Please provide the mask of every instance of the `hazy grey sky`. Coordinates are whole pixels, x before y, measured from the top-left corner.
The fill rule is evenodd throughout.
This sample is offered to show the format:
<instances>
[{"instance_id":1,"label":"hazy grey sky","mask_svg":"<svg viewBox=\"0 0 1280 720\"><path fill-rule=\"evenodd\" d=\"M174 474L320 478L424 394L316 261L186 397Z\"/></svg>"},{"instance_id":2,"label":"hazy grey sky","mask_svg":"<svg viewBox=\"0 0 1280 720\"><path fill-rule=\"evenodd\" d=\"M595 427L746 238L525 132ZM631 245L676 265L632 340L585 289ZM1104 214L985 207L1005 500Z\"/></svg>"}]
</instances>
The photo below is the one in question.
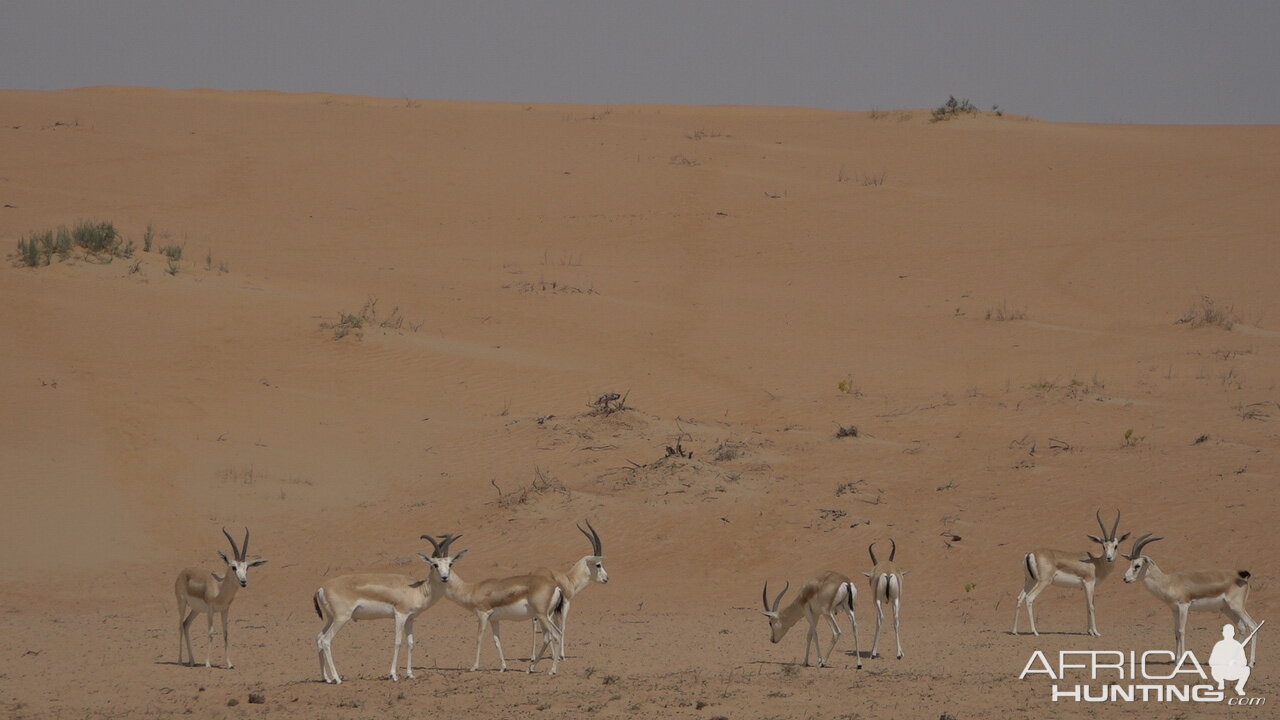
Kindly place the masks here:
<instances>
[{"instance_id":1,"label":"hazy grey sky","mask_svg":"<svg viewBox=\"0 0 1280 720\"><path fill-rule=\"evenodd\" d=\"M363 0L0 0L0 87L43 90L106 84L334 92L399 97L610 104L641 103L792 105L859 110L936 106L953 93L985 109L996 103L1011 113L1068 121L1212 123L1280 123L1280 0L643 0Z\"/></svg>"}]
</instances>

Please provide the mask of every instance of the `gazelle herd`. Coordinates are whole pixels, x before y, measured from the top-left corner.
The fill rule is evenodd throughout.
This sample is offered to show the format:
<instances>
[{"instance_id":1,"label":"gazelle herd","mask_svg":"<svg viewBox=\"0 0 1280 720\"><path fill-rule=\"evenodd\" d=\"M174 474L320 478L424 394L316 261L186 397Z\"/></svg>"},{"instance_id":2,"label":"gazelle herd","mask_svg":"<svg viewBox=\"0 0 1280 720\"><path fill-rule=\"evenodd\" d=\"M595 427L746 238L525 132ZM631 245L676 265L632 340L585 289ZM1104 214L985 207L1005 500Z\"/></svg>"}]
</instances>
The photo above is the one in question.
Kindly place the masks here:
<instances>
[{"instance_id":1,"label":"gazelle herd","mask_svg":"<svg viewBox=\"0 0 1280 720\"><path fill-rule=\"evenodd\" d=\"M332 652L333 639L349 620L394 619L395 629L390 678L397 681L401 648L405 650L405 676L413 679L414 620L444 598L476 614L478 624L475 658L470 670L479 670L485 636L490 633L498 652L500 671L508 669L500 634L500 621L532 619L534 642L528 672L533 672L544 653L551 656L550 676L556 674L565 652L565 628L571 601L593 583L607 583L601 538L589 521L586 529L578 528L591 544L591 551L563 572L541 567L527 574L467 582L453 568L468 550L451 550L460 535L421 535L432 545L432 554L417 553L428 566L424 577L390 573L359 573L327 579L314 593L313 605L324 625L316 640L323 682L341 683ZM1246 610L1251 574L1244 570L1220 569L1166 573L1142 550L1160 539L1148 533L1137 539L1128 555L1124 583L1139 582L1172 610L1177 658L1184 655L1186 622L1189 611L1219 611L1246 636L1259 627ZM804 666L809 666L811 648L820 667L826 667L842 633L837 616L846 614L853 633L856 668L863 667L856 615L857 587L846 575L828 570L806 581L785 608L781 605L790 583L770 601L767 581L761 594L773 641L776 645L802 617L807 623ZM1131 533L1118 535L1120 512L1108 529L1099 511L1094 515L1103 534L1088 538L1102 547L1100 553L1036 549L1023 556L1024 587L1017 597L1012 635L1018 635L1018 620L1025 605L1032 633L1038 635L1034 613L1035 599L1051 585L1080 588L1085 593L1089 635L1099 637L1094 603L1095 587L1111 573L1120 545ZM233 667L229 653L228 612L239 588L248 586L247 569L264 564L266 559L248 560L249 530L240 546L224 528L234 556L218 553L227 566L225 574L183 569L175 583L179 620L179 664L195 664L188 630L198 613L207 613L209 642L205 665L210 667L214 612L221 616L226 668ZM897 542L891 538L887 560L877 558L874 541L868 548L873 569L866 572L878 620L869 658L877 658L885 605L892 609L897 659L903 659L899 616L905 572L895 564ZM825 655L821 647L819 627L824 618L833 634ZM1255 663L1257 642L1250 649L1249 666Z\"/></svg>"}]
</instances>

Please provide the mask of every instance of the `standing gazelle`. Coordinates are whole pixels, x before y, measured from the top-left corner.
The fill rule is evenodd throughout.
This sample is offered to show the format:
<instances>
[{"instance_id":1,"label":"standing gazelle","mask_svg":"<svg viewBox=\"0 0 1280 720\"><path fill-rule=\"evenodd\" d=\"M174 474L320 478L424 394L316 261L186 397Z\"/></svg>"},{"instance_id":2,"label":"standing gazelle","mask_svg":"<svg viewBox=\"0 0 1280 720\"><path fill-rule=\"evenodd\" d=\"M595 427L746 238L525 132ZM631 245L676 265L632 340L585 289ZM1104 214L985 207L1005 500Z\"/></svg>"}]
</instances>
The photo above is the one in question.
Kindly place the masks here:
<instances>
[{"instance_id":1,"label":"standing gazelle","mask_svg":"<svg viewBox=\"0 0 1280 720\"><path fill-rule=\"evenodd\" d=\"M492 635L499 654L502 672L507 666L500 638L499 622L503 620L520 620L531 618L539 620L544 630L544 641L541 648L532 657L528 672L533 672L543 653L550 647L552 659L551 676L556 674L560 657L560 628L551 618L558 611L564 598L563 592L554 579L544 575L524 575L469 583L452 571L451 564L466 553L465 549L452 558L429 557L421 553L421 557L433 566L433 578L442 583L446 597L463 607L476 613L478 621L478 631L475 661L470 670L479 670L484 634L492 625ZM445 554L453 538L447 538L438 554Z\"/></svg>"},{"instance_id":2,"label":"standing gazelle","mask_svg":"<svg viewBox=\"0 0 1280 720\"><path fill-rule=\"evenodd\" d=\"M868 549L873 566L872 571L864 573L869 578L877 613L877 625L870 657L874 658L878 656L878 644L883 623L883 603L892 603L897 659L902 659L904 655L901 644L899 617L903 578L908 571L900 571L894 563L896 552L896 542L891 538L891 552L888 561L882 563L877 561L874 551L874 541Z\"/></svg>"},{"instance_id":3,"label":"standing gazelle","mask_svg":"<svg viewBox=\"0 0 1280 720\"><path fill-rule=\"evenodd\" d=\"M397 667L401 645L407 642L405 676L413 680L412 655L414 644L413 628L416 617L436 603L444 594L438 581L429 570L427 580L419 581L410 576L390 573L364 573L344 575L328 580L317 589L313 597L314 608L325 624L316 638L323 681L339 685L341 679L333 659L332 642L339 631L349 620L393 619L395 623L394 648L390 676L393 681L398 680ZM447 556L448 546L456 537L448 534L439 544L430 535L422 535L436 548L433 557L447 565L458 558Z\"/></svg>"},{"instance_id":4,"label":"standing gazelle","mask_svg":"<svg viewBox=\"0 0 1280 720\"><path fill-rule=\"evenodd\" d=\"M603 564L602 542L599 536L588 519L587 524L589 532L580 526L576 526L588 539L592 547L592 553L581 558L567 572L560 572L545 567L536 569L533 573L553 578L559 585L563 594L563 602L558 612L553 614L552 619L558 622L560 630L560 654L563 659L565 652L565 633L567 622L567 617L572 599L582 592L593 582L604 584L608 582L609 578ZM534 628L534 653L537 653L537 635L540 630L540 621L535 618L533 622Z\"/></svg>"},{"instance_id":5,"label":"standing gazelle","mask_svg":"<svg viewBox=\"0 0 1280 720\"><path fill-rule=\"evenodd\" d=\"M836 615L838 611L847 613L854 635L856 667L862 668L855 611L856 588L847 576L831 571L826 571L805 583L791 603L785 608L779 609L781 599L789 588L789 581L770 606L766 582L763 589L764 615L769 618L772 642L778 644L794 624L803 616L808 624L804 665L809 666L810 645L817 651L819 667L828 667L827 661L841 634ZM817 629L819 618L826 618L833 632L832 642L826 655L822 655Z\"/></svg>"},{"instance_id":6,"label":"standing gazelle","mask_svg":"<svg viewBox=\"0 0 1280 720\"><path fill-rule=\"evenodd\" d=\"M206 613L208 617L208 645L205 666L210 667L213 637L213 616L215 612L220 613L224 645L224 655L227 669L234 668L229 653L228 610L239 588L248 586L247 569L264 564L268 561L260 558L250 562L246 560L250 535L247 527L243 543L239 549L225 527L222 531L231 545L234 556L230 560L222 550L217 553L227 565L227 571L224 575L188 568L181 571L175 584L179 624L179 664L183 664L183 650L185 645L187 665L195 665L189 632L190 626L198 613Z\"/></svg>"},{"instance_id":7,"label":"standing gazelle","mask_svg":"<svg viewBox=\"0 0 1280 720\"><path fill-rule=\"evenodd\" d=\"M1019 594L1015 608L1015 619L1012 632L1016 636L1022 607L1025 603L1032 633L1038 636L1033 607L1038 596L1051 585L1080 588L1084 589L1088 618L1088 634L1095 637L1101 636L1096 624L1094 597L1096 585L1109 575L1113 567L1120 543L1129 537L1129 532L1117 538L1116 534L1121 515L1118 510L1112 528L1108 530L1101 519L1099 509L1094 515L1103 533L1102 538L1092 535L1086 537L1102 546L1102 555L1096 556L1086 550L1084 559L1080 557L1080 553L1048 549L1037 549L1024 556L1024 588Z\"/></svg>"},{"instance_id":8,"label":"standing gazelle","mask_svg":"<svg viewBox=\"0 0 1280 720\"><path fill-rule=\"evenodd\" d=\"M1130 566L1123 578L1127 584L1141 580L1150 592L1169 607L1173 614L1177 660L1182 659L1185 649L1185 630L1189 611L1220 611L1244 634L1252 633L1259 625L1250 617L1245 607L1249 591L1250 572L1246 570L1213 570L1164 573L1150 557L1142 553L1144 546L1164 538L1152 538L1149 532L1136 540L1130 554L1124 556L1130 561ZM1255 639L1250 648L1250 667L1255 664L1257 643Z\"/></svg>"}]
</instances>

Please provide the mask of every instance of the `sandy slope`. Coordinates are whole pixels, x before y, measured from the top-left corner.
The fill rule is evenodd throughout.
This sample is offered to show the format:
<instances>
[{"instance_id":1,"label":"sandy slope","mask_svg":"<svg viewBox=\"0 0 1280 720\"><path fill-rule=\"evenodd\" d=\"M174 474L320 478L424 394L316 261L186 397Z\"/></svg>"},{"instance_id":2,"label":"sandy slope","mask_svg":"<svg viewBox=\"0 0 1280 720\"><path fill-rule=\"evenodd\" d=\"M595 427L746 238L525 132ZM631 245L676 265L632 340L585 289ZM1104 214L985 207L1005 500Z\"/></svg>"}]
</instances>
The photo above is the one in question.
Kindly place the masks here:
<instances>
[{"instance_id":1,"label":"sandy slope","mask_svg":"<svg viewBox=\"0 0 1280 720\"><path fill-rule=\"evenodd\" d=\"M54 93L0 91L0 235L8 252L24 233L90 217L113 221L139 246L148 223L185 254L175 275L155 251L101 265L77 259L43 268L0 267L3 480L0 705L11 717L200 716L403 717L448 713L476 717L898 717L1073 716L1124 709L1050 705L1044 685L1015 679L1033 648L1148 649L1172 644L1169 615L1146 591L1110 577L1099 590L1100 640L1086 638L1079 594L1054 589L1039 603L1041 639L1008 636L1023 552L1042 545L1084 549L1096 508L1124 510L1123 531L1164 535L1150 551L1167 569L1226 566L1253 570L1253 616L1273 617L1276 553L1267 524L1277 499L1280 348L1277 260L1280 130L1274 127L1088 126L989 116L929 124L927 110L870 115L787 109L466 104L337 96L98 88ZM336 660L352 681L336 689L318 683L310 595L322 577L365 568L422 573L420 533L465 532L467 579L574 561L588 547L572 524L588 516L602 533L612 581L576 601L562 677L467 673L475 625L460 609L443 603L418 622L417 681L389 684L390 624L362 622L339 635ZM907 577L903 661L874 659L859 673L844 654L832 670L799 669L804 627L775 647L757 610L761 581L796 583L826 567L861 577L871 539L895 537ZM269 558L232 609L235 672L177 667L172 579L185 564L216 568L221 526L254 528L253 553ZM337 340L322 325L374 298L380 321L397 308L403 324ZM1239 315L1233 329L1174 323L1205 296ZM1251 694L1276 696L1273 653L1265 639ZM1190 646L1207 656L1220 619L1194 615ZM627 391L630 412L591 417L590 400ZM863 653L875 625L867 592L858 603ZM508 654L527 656L528 628L505 630ZM836 439L837 425L857 425L859 437ZM693 459L663 458L677 440Z\"/></svg>"}]
</instances>

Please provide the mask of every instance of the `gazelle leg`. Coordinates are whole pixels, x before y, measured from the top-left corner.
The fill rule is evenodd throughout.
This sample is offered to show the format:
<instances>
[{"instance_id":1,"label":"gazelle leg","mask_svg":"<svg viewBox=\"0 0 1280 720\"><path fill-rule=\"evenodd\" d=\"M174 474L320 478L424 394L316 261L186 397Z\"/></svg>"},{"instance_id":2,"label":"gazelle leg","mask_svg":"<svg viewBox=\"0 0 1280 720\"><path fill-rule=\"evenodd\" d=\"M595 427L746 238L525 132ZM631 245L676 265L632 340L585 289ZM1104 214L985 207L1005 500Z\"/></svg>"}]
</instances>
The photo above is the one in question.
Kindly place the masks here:
<instances>
[{"instance_id":1,"label":"gazelle leg","mask_svg":"<svg viewBox=\"0 0 1280 720\"><path fill-rule=\"evenodd\" d=\"M1051 576L1047 582L1043 578L1027 593L1025 602L1028 618L1033 635L1038 636L1039 634L1036 625L1034 614L1034 603L1040 594L1052 584Z\"/></svg>"},{"instance_id":2,"label":"gazelle leg","mask_svg":"<svg viewBox=\"0 0 1280 720\"><path fill-rule=\"evenodd\" d=\"M475 661L470 671L476 671L480 668L481 651L485 633L488 628L489 616L489 612L478 612L478 631Z\"/></svg>"},{"instance_id":3,"label":"gazelle leg","mask_svg":"<svg viewBox=\"0 0 1280 720\"><path fill-rule=\"evenodd\" d=\"M317 641L322 654L322 671L325 681L337 684L341 684L341 677L337 670L332 651L332 641L341 628L349 621L350 617L338 616L331 619L326 627L320 634Z\"/></svg>"},{"instance_id":4,"label":"gazelle leg","mask_svg":"<svg viewBox=\"0 0 1280 720\"><path fill-rule=\"evenodd\" d=\"M228 616L229 607L220 612L221 618L222 632L224 639L224 656L227 669L233 669L233 664L229 652L229 639Z\"/></svg>"},{"instance_id":5,"label":"gazelle leg","mask_svg":"<svg viewBox=\"0 0 1280 720\"><path fill-rule=\"evenodd\" d=\"M542 633L540 620L536 617L532 619L532 625L533 633L530 657L531 663L537 654L538 654L539 642L538 636L541 631Z\"/></svg>"},{"instance_id":6,"label":"gazelle leg","mask_svg":"<svg viewBox=\"0 0 1280 720\"><path fill-rule=\"evenodd\" d=\"M1096 623L1096 615L1094 598L1095 584L1091 581L1086 581L1083 585L1086 600L1088 619L1088 634L1094 637L1100 637L1101 633L1097 630Z\"/></svg>"},{"instance_id":7,"label":"gazelle leg","mask_svg":"<svg viewBox=\"0 0 1280 720\"><path fill-rule=\"evenodd\" d=\"M394 617L395 628L394 633L394 644L393 657L389 676L392 681L398 681L398 660L405 632L406 617L399 612L395 612Z\"/></svg>"},{"instance_id":8,"label":"gazelle leg","mask_svg":"<svg viewBox=\"0 0 1280 720\"><path fill-rule=\"evenodd\" d=\"M500 622L497 620L492 620L492 635L500 660L500 672L505 672L507 665L500 638Z\"/></svg>"},{"instance_id":9,"label":"gazelle leg","mask_svg":"<svg viewBox=\"0 0 1280 720\"><path fill-rule=\"evenodd\" d=\"M820 666L827 666L827 662L832 654L840 636L841 636L841 631L837 623L834 612L825 614L825 616L833 632L833 637L825 658L820 658Z\"/></svg>"},{"instance_id":10,"label":"gazelle leg","mask_svg":"<svg viewBox=\"0 0 1280 720\"><path fill-rule=\"evenodd\" d=\"M190 637L190 628L197 614L196 610L192 609L187 614L185 618L180 620L180 664L181 662L181 649L184 641L186 648L187 666L195 666L193 650Z\"/></svg>"},{"instance_id":11,"label":"gazelle leg","mask_svg":"<svg viewBox=\"0 0 1280 720\"><path fill-rule=\"evenodd\" d=\"M415 642L413 629L415 616L411 615L406 618L405 624L406 646L406 657L405 674L408 679L414 679L412 660L412 656Z\"/></svg>"},{"instance_id":12,"label":"gazelle leg","mask_svg":"<svg viewBox=\"0 0 1280 720\"><path fill-rule=\"evenodd\" d=\"M855 612L851 609L847 610L853 631L855 648L856 668L861 670L862 664L860 653L860 648L859 635Z\"/></svg>"},{"instance_id":13,"label":"gazelle leg","mask_svg":"<svg viewBox=\"0 0 1280 720\"><path fill-rule=\"evenodd\" d=\"M211 667L211 656L214 633L214 615L211 607L207 613L208 624L207 625L207 653L205 667Z\"/></svg>"},{"instance_id":14,"label":"gazelle leg","mask_svg":"<svg viewBox=\"0 0 1280 720\"><path fill-rule=\"evenodd\" d=\"M1239 607L1228 607L1229 615L1237 625L1242 625L1242 635L1246 637L1250 633L1257 629L1259 623L1255 622L1242 605ZM1249 666L1253 667L1256 660L1256 652L1258 641L1258 635L1254 635L1249 647L1250 655Z\"/></svg>"},{"instance_id":15,"label":"gazelle leg","mask_svg":"<svg viewBox=\"0 0 1280 720\"><path fill-rule=\"evenodd\" d=\"M883 621L883 611L880 599L877 597L875 600L875 604L877 619L877 624L873 642L873 646L871 650L871 657L874 658L878 657L878 643L880 638Z\"/></svg>"},{"instance_id":16,"label":"gazelle leg","mask_svg":"<svg viewBox=\"0 0 1280 720\"><path fill-rule=\"evenodd\" d=\"M325 638L330 628L333 624L332 618L326 618L324 626L321 631L317 636L317 644L318 656L322 674L322 680L327 683L331 681L327 665L326 658Z\"/></svg>"},{"instance_id":17,"label":"gazelle leg","mask_svg":"<svg viewBox=\"0 0 1280 720\"><path fill-rule=\"evenodd\" d=\"M565 639L567 623L567 616L569 611L570 603L566 598L563 602L559 616L560 646L559 648L561 660L565 657ZM556 620L554 612L550 617L553 623Z\"/></svg>"},{"instance_id":18,"label":"gazelle leg","mask_svg":"<svg viewBox=\"0 0 1280 720\"><path fill-rule=\"evenodd\" d=\"M900 613L900 601L898 597L894 597L892 602L895 634L895 640L897 647L897 659L902 659L904 655L901 644L900 633L900 623L899 619Z\"/></svg>"},{"instance_id":19,"label":"gazelle leg","mask_svg":"<svg viewBox=\"0 0 1280 720\"><path fill-rule=\"evenodd\" d=\"M1176 652L1177 661L1181 661L1185 646L1185 629L1189 611L1189 606L1180 604L1174 608L1175 624Z\"/></svg>"}]
</instances>

